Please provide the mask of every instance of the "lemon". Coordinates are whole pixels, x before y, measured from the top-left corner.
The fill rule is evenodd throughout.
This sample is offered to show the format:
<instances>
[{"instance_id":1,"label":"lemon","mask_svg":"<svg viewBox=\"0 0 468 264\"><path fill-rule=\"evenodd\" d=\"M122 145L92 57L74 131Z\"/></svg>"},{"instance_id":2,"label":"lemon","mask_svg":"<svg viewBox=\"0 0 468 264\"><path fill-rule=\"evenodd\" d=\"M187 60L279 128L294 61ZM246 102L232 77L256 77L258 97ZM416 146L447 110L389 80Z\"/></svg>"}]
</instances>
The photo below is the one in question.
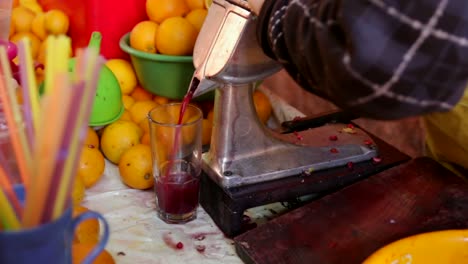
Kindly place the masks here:
<instances>
[{"instance_id":1,"label":"lemon","mask_svg":"<svg viewBox=\"0 0 468 264\"><path fill-rule=\"evenodd\" d=\"M83 221L76 227L74 237L74 242L83 243L97 243L99 240L99 235L100 229L99 222L96 218L92 218ZM90 210L83 206L78 205L73 207L73 218L77 217L83 213L84 213Z\"/></svg>"},{"instance_id":2,"label":"lemon","mask_svg":"<svg viewBox=\"0 0 468 264\"><path fill-rule=\"evenodd\" d=\"M123 153L120 160L118 165L121 178L124 183L131 188L144 190L153 187L154 182L154 178L152 174L152 162L151 151L150 146L144 144L140 144L130 148Z\"/></svg>"},{"instance_id":3,"label":"lemon","mask_svg":"<svg viewBox=\"0 0 468 264\"><path fill-rule=\"evenodd\" d=\"M128 95L134 90L137 85L137 79L133 67L129 61L122 59L111 59L106 62L106 66L110 69L117 79L118 81L123 95Z\"/></svg>"},{"instance_id":4,"label":"lemon","mask_svg":"<svg viewBox=\"0 0 468 264\"><path fill-rule=\"evenodd\" d=\"M101 149L106 158L114 164L118 164L121 157L124 152L131 147L140 143L141 136L143 135L143 131L138 125L133 122L121 120L119 120L105 127L102 133L101 138Z\"/></svg>"},{"instance_id":5,"label":"lemon","mask_svg":"<svg viewBox=\"0 0 468 264\"><path fill-rule=\"evenodd\" d=\"M105 168L105 160L102 154L99 149L91 145L89 146L84 146L81 153L78 165L77 172L77 177L81 177L82 181L87 189L97 183L102 176Z\"/></svg>"},{"instance_id":6,"label":"lemon","mask_svg":"<svg viewBox=\"0 0 468 264\"><path fill-rule=\"evenodd\" d=\"M198 30L199 32L204 22L207 15L207 10L205 9L194 9L196 10L192 10L185 18Z\"/></svg>"}]
</instances>

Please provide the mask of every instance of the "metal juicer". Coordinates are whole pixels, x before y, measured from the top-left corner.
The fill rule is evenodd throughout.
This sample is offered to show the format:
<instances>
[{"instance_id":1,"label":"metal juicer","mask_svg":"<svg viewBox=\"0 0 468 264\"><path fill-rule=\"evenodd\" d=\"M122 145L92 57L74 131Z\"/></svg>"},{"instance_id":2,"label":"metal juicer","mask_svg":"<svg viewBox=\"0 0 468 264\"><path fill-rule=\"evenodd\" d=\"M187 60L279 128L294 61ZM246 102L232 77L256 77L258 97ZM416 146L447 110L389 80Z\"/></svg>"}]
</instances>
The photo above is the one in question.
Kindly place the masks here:
<instances>
[{"instance_id":1,"label":"metal juicer","mask_svg":"<svg viewBox=\"0 0 468 264\"><path fill-rule=\"evenodd\" d=\"M256 16L252 14L246 1L240 0L214 0L209 11L196 43L193 56L195 68L192 84L198 85L193 97L218 89L215 97L214 124L210 149L204 156L204 171L221 186L228 188L272 180L299 174L304 171L311 170L316 171L371 159L376 155L376 149L368 146L361 141L357 144L340 145L335 147L336 151L330 151L330 146L307 146L295 144L282 139L279 135L265 127L257 118L252 98L252 91L255 83L278 71L281 67L263 53L256 40Z\"/></svg>"}]
</instances>

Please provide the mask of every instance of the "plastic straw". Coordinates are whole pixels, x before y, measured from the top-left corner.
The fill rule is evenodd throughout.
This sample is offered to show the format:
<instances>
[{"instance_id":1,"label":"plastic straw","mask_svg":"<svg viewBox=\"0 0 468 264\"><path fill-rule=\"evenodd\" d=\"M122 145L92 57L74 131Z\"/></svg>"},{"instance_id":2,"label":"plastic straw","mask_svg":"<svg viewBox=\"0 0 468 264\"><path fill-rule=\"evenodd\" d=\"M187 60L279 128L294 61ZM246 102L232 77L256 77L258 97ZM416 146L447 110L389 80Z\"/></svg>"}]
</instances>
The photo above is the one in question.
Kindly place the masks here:
<instances>
[{"instance_id":1,"label":"plastic straw","mask_svg":"<svg viewBox=\"0 0 468 264\"><path fill-rule=\"evenodd\" d=\"M81 87L73 87L70 92L72 98L68 112L67 118L67 122L65 125L64 135L60 145L60 150L56 159L57 164L50 184L54 187L49 190L46 204L47 208L43 211L42 221L47 221L55 218L53 213L60 188L61 182L66 180L68 176L66 174L66 162L70 160L73 155L72 150L70 149L73 142L73 130L77 121L77 113L76 109L80 109L80 107L84 107L82 104L82 100L80 100L83 96L85 86L83 81L81 84L77 84Z\"/></svg>"},{"instance_id":2,"label":"plastic straw","mask_svg":"<svg viewBox=\"0 0 468 264\"><path fill-rule=\"evenodd\" d=\"M56 76L53 86L61 88L55 89L54 94L47 95L43 100L44 107L43 114L44 118L43 125L37 138L37 147L35 153L35 157L41 161L36 162L35 171L36 175L33 182L34 186L29 192L26 201L23 219L23 225L26 227L32 227L41 223L42 215L49 190L52 176L55 169L57 153L59 152L60 143L62 139L66 118L66 112L62 108L63 105L69 105L70 94L68 88L69 82L68 73Z\"/></svg>"},{"instance_id":3,"label":"plastic straw","mask_svg":"<svg viewBox=\"0 0 468 264\"><path fill-rule=\"evenodd\" d=\"M93 101L95 94L100 71L102 64L98 56L98 50L94 48L87 48L83 55L80 54L77 58L77 65L79 68L75 67L78 79L84 78L85 82L85 88L82 100L82 106L79 110L76 122L74 124L72 140L69 150L69 156L66 162L64 172L63 174L64 178L61 182L54 208L53 215L54 219L60 216L63 211L73 183L72 177L77 165L79 156L81 152L80 146L84 138L84 133L88 123Z\"/></svg>"},{"instance_id":4,"label":"plastic straw","mask_svg":"<svg viewBox=\"0 0 468 264\"><path fill-rule=\"evenodd\" d=\"M26 188L29 182L29 167L31 163L31 154L27 148L26 137L23 128L17 127L23 125L21 115L15 93L14 89L11 85L10 79L12 75L8 60L7 59L6 51L4 47L0 45L0 73L2 77L0 83L0 99L2 102L9 131L9 134L20 173L21 178Z\"/></svg>"},{"instance_id":5,"label":"plastic straw","mask_svg":"<svg viewBox=\"0 0 468 264\"><path fill-rule=\"evenodd\" d=\"M56 47L56 37L52 35L49 35L46 40L47 50L45 64L45 70L44 87L44 91L43 95L46 95L51 93L52 88L53 76L56 71L55 70L55 55L57 50Z\"/></svg>"},{"instance_id":6,"label":"plastic straw","mask_svg":"<svg viewBox=\"0 0 468 264\"><path fill-rule=\"evenodd\" d=\"M38 94L32 55L29 39L25 38L20 40L19 45L19 57L21 66L20 69L21 84L23 99L23 105L25 116L26 128L28 132L29 142L31 146L34 144L34 136L37 132L39 128L40 113L39 104L39 98Z\"/></svg>"},{"instance_id":7,"label":"plastic straw","mask_svg":"<svg viewBox=\"0 0 468 264\"><path fill-rule=\"evenodd\" d=\"M14 192L12 183L9 176L13 175L9 167L9 165L6 158L4 153L0 150L0 163L5 173L4 174L0 174L0 187L2 187L6 192L6 194L18 216L21 217L22 215L22 209L18 198L15 192Z\"/></svg>"},{"instance_id":8,"label":"plastic straw","mask_svg":"<svg viewBox=\"0 0 468 264\"><path fill-rule=\"evenodd\" d=\"M21 89L23 101L23 114L25 125L26 134L28 139L28 145L32 146L34 139L34 125L32 120L32 116L31 101L28 91L29 90L30 80L28 80L28 75L27 71L29 70L27 66L25 46L28 46L30 42L28 38L23 38L18 45L18 54L21 67L20 68Z\"/></svg>"},{"instance_id":9,"label":"plastic straw","mask_svg":"<svg viewBox=\"0 0 468 264\"><path fill-rule=\"evenodd\" d=\"M1 212L0 216L5 229L10 230L18 230L21 226L19 221L15 214L15 213L4 193L2 189L0 187L0 212ZM6 177L5 172L0 166L0 177L2 178Z\"/></svg>"}]
</instances>

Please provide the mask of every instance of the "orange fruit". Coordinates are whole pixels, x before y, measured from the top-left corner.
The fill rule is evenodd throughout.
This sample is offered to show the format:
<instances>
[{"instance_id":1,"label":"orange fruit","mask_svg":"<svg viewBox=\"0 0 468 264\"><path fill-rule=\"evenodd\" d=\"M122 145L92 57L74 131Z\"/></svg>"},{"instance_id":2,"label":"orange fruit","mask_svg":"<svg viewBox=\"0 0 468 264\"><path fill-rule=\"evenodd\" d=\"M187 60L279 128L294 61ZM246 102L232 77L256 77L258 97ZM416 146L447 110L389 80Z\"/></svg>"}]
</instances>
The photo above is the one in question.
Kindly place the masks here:
<instances>
[{"instance_id":1,"label":"orange fruit","mask_svg":"<svg viewBox=\"0 0 468 264\"><path fill-rule=\"evenodd\" d=\"M95 148L99 149L99 138L96 131L93 128L89 127L88 126L86 138L83 143L84 146L91 146Z\"/></svg>"},{"instance_id":2,"label":"orange fruit","mask_svg":"<svg viewBox=\"0 0 468 264\"><path fill-rule=\"evenodd\" d=\"M31 29L32 33L33 33L42 41L46 39L47 35L47 33L45 29L45 14L43 13L37 13L32 22Z\"/></svg>"},{"instance_id":3,"label":"orange fruit","mask_svg":"<svg viewBox=\"0 0 468 264\"><path fill-rule=\"evenodd\" d=\"M207 119L203 119L202 122L202 145L206 145L210 144L212 131L212 125L213 125L212 121L211 121Z\"/></svg>"},{"instance_id":4,"label":"orange fruit","mask_svg":"<svg viewBox=\"0 0 468 264\"><path fill-rule=\"evenodd\" d=\"M31 49L31 53L34 59L35 58L36 58L39 52L40 47L41 43L40 39L34 34L30 32L18 32L20 33L15 33L12 37L11 35L10 41L15 42L13 43L18 44L21 39L26 38L30 41Z\"/></svg>"},{"instance_id":5,"label":"orange fruit","mask_svg":"<svg viewBox=\"0 0 468 264\"><path fill-rule=\"evenodd\" d=\"M44 27L47 34L58 35L67 33L70 25L70 22L68 17L63 11L56 9L51 9L44 14Z\"/></svg>"},{"instance_id":6,"label":"orange fruit","mask_svg":"<svg viewBox=\"0 0 468 264\"><path fill-rule=\"evenodd\" d=\"M34 12L31 10L27 8L22 6L18 6L18 7L13 8L11 12L11 22L9 22L13 25L15 33L26 32L30 32L32 24L32 22L36 16Z\"/></svg>"},{"instance_id":7,"label":"orange fruit","mask_svg":"<svg viewBox=\"0 0 468 264\"><path fill-rule=\"evenodd\" d=\"M150 146L151 142L150 144L150 134L148 131L146 134L145 132L141 139L141 144L144 144Z\"/></svg>"},{"instance_id":8,"label":"orange fruit","mask_svg":"<svg viewBox=\"0 0 468 264\"><path fill-rule=\"evenodd\" d=\"M166 19L170 17L183 16L187 14L190 10L185 0L146 0L146 12L149 19L155 22L160 23Z\"/></svg>"},{"instance_id":9,"label":"orange fruit","mask_svg":"<svg viewBox=\"0 0 468 264\"><path fill-rule=\"evenodd\" d=\"M130 95L137 101L152 100L153 95L151 93L140 86L137 86Z\"/></svg>"},{"instance_id":10,"label":"orange fruit","mask_svg":"<svg viewBox=\"0 0 468 264\"><path fill-rule=\"evenodd\" d=\"M131 116L130 112L126 109L125 109L123 113L119 119L118 120L128 121L133 122Z\"/></svg>"},{"instance_id":11,"label":"orange fruit","mask_svg":"<svg viewBox=\"0 0 468 264\"><path fill-rule=\"evenodd\" d=\"M101 148L102 152L108 160L115 164L118 164L121 157L124 152L131 147L140 143L140 139L143 134L141 129L136 123L122 120L117 120L117 121L106 126L103 130L101 137Z\"/></svg>"},{"instance_id":12,"label":"orange fruit","mask_svg":"<svg viewBox=\"0 0 468 264\"><path fill-rule=\"evenodd\" d=\"M207 119L210 120L211 123L213 123L214 117L214 110L212 109L208 112L207 117Z\"/></svg>"},{"instance_id":13,"label":"orange fruit","mask_svg":"<svg viewBox=\"0 0 468 264\"><path fill-rule=\"evenodd\" d=\"M131 30L129 42L131 47L138 50L150 53L155 53L157 52L155 43L156 35L157 30L159 25L153 21L148 20L146 21L142 21L135 25Z\"/></svg>"},{"instance_id":14,"label":"orange fruit","mask_svg":"<svg viewBox=\"0 0 468 264\"><path fill-rule=\"evenodd\" d=\"M116 59L110 59L104 64L112 71L119 82L122 94L124 95L129 94L134 90L137 85L137 79L132 65L129 61L122 59L114 58Z\"/></svg>"},{"instance_id":15,"label":"orange fruit","mask_svg":"<svg viewBox=\"0 0 468 264\"><path fill-rule=\"evenodd\" d=\"M169 101L170 100L166 97L161 96L157 95L154 95L152 100L158 104L160 105L167 104Z\"/></svg>"},{"instance_id":16,"label":"orange fruit","mask_svg":"<svg viewBox=\"0 0 468 264\"><path fill-rule=\"evenodd\" d=\"M262 92L258 90L254 90L256 91L253 94L253 98L254 104L259 120L264 124L267 122L270 117L272 113L272 107L268 97Z\"/></svg>"},{"instance_id":17,"label":"orange fruit","mask_svg":"<svg viewBox=\"0 0 468 264\"><path fill-rule=\"evenodd\" d=\"M96 248L96 243L73 243L72 246L72 264L79 264L83 263L83 261L88 255L95 246ZM112 256L107 250L103 250L93 262L93 264L115 264L115 261Z\"/></svg>"},{"instance_id":18,"label":"orange fruit","mask_svg":"<svg viewBox=\"0 0 468 264\"><path fill-rule=\"evenodd\" d=\"M143 144L139 144L130 148L124 152L120 160L118 165L121 178L124 183L131 188L144 190L153 187L154 183L154 179L152 173L152 162L151 151L150 146Z\"/></svg>"},{"instance_id":19,"label":"orange fruit","mask_svg":"<svg viewBox=\"0 0 468 264\"><path fill-rule=\"evenodd\" d=\"M190 10L200 9L204 9L205 8L204 4L204 0L185 0Z\"/></svg>"},{"instance_id":20,"label":"orange fruit","mask_svg":"<svg viewBox=\"0 0 468 264\"><path fill-rule=\"evenodd\" d=\"M170 17L162 22L160 25L156 35L156 45L157 49L161 54L170 55L192 55L195 43L198 33L197 29L186 19L182 17Z\"/></svg>"},{"instance_id":21,"label":"orange fruit","mask_svg":"<svg viewBox=\"0 0 468 264\"><path fill-rule=\"evenodd\" d=\"M77 226L75 230L73 242L80 243L96 243L99 241L100 227L98 219L93 218L89 219L83 221ZM73 218L77 217L83 213L89 211L89 209L81 205L73 206Z\"/></svg>"},{"instance_id":22,"label":"orange fruit","mask_svg":"<svg viewBox=\"0 0 468 264\"><path fill-rule=\"evenodd\" d=\"M125 109L129 109L135 102L135 100L132 96L128 95L123 95L122 97L122 101Z\"/></svg>"},{"instance_id":23,"label":"orange fruit","mask_svg":"<svg viewBox=\"0 0 468 264\"><path fill-rule=\"evenodd\" d=\"M129 110L130 113L133 121L137 124L141 124L142 120L146 120L149 112L152 109L157 106L157 103L151 100L145 100L143 101L137 101L133 104Z\"/></svg>"},{"instance_id":24,"label":"orange fruit","mask_svg":"<svg viewBox=\"0 0 468 264\"><path fill-rule=\"evenodd\" d=\"M194 9L188 14L187 14L185 18L196 28L198 32L199 32L204 22L208 12L207 11L206 9Z\"/></svg>"},{"instance_id":25,"label":"orange fruit","mask_svg":"<svg viewBox=\"0 0 468 264\"><path fill-rule=\"evenodd\" d=\"M105 167L105 160L103 155L97 147L91 146L85 146L82 150L79 161L77 171L77 177L81 177L86 188L93 186L102 177Z\"/></svg>"},{"instance_id":26,"label":"orange fruit","mask_svg":"<svg viewBox=\"0 0 468 264\"><path fill-rule=\"evenodd\" d=\"M83 200L85 195L85 186L81 177L75 177L75 179L73 184L72 195L71 193L72 198L72 202L74 206L78 206Z\"/></svg>"},{"instance_id":27,"label":"orange fruit","mask_svg":"<svg viewBox=\"0 0 468 264\"><path fill-rule=\"evenodd\" d=\"M148 119L145 118L145 119L140 122L139 125L142 130L143 130L143 134L148 133L149 133L150 129L150 127Z\"/></svg>"}]
</instances>

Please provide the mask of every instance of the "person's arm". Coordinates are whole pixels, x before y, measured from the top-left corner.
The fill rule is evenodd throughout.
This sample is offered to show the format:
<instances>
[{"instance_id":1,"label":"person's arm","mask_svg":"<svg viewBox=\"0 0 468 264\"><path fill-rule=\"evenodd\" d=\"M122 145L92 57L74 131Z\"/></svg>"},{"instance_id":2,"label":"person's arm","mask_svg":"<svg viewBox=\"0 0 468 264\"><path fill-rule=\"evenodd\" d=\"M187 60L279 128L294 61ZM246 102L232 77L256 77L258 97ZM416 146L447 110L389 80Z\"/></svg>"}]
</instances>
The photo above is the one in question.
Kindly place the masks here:
<instances>
[{"instance_id":1,"label":"person's arm","mask_svg":"<svg viewBox=\"0 0 468 264\"><path fill-rule=\"evenodd\" d=\"M250 3L259 1L261 8L258 31L260 42L266 54L283 63L284 67L289 73L303 88L328 99L340 107L366 117L382 119L394 119L451 109L459 100L463 94L468 78L468 5L468 0L444 0L438 1L416 0L411 1L403 0L266 0L261 7L262 0L249 0Z\"/></svg>"}]
</instances>

